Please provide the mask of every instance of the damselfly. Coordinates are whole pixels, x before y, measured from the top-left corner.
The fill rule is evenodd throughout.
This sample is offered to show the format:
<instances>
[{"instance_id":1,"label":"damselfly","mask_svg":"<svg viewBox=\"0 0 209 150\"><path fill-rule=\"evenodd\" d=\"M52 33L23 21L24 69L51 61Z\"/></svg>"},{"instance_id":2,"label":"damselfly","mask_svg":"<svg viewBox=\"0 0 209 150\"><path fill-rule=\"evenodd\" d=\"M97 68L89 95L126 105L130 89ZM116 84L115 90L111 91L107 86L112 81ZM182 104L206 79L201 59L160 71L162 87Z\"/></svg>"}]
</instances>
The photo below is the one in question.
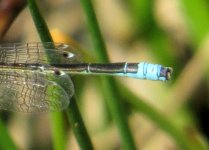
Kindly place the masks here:
<instances>
[{"instance_id":1,"label":"damselfly","mask_svg":"<svg viewBox=\"0 0 209 150\"><path fill-rule=\"evenodd\" d=\"M80 60L79 54L68 45L61 43L52 43L48 42L46 43L12 43L0 45L0 109L22 112L33 112L56 111L62 110L68 106L70 99L74 93L73 83L67 73L71 74L96 75L101 75L124 76L133 78L164 81L169 80L172 70L170 67L164 67L160 65L143 62L137 63L129 63L125 62L121 63L81 63ZM49 58L52 63L49 64Z\"/></svg>"}]
</instances>

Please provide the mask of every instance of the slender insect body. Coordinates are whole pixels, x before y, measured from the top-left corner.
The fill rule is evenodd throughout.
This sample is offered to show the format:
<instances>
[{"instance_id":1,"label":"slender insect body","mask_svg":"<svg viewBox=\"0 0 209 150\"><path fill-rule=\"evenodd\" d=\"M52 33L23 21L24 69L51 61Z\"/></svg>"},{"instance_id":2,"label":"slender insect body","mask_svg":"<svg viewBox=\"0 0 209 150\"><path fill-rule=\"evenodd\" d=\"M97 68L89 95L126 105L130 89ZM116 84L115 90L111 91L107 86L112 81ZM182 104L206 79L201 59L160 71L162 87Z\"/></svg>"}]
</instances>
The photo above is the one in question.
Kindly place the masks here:
<instances>
[{"instance_id":1,"label":"slender insect body","mask_svg":"<svg viewBox=\"0 0 209 150\"><path fill-rule=\"evenodd\" d=\"M13 111L28 112L37 112L60 111L67 107L69 100L74 93L74 87L70 77L66 74L99 75L104 75L121 76L140 79L164 81L170 80L172 71L171 67L166 67L156 64L151 64L146 62L132 63L125 62L113 63L80 63L80 57L66 44L45 42L47 43L13 43L0 45L0 109L4 109ZM54 59L54 63L49 64L47 55Z\"/></svg>"}]
</instances>

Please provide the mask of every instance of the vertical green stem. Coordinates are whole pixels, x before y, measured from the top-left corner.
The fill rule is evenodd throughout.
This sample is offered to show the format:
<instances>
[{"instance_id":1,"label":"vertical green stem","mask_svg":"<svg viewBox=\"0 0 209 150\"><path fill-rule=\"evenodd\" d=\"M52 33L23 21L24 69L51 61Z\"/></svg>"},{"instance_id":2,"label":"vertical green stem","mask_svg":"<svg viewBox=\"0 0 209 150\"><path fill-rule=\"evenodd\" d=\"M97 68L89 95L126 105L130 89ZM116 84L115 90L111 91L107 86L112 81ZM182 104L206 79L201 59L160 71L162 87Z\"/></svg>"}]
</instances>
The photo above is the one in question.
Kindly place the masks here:
<instances>
[{"instance_id":1,"label":"vertical green stem","mask_svg":"<svg viewBox=\"0 0 209 150\"><path fill-rule=\"evenodd\" d=\"M190 35L190 37L193 42L194 46L198 47L201 42L208 36L209 30L209 16L208 1L202 0L182 0L180 2L183 12L185 16L186 24L187 22L188 31Z\"/></svg>"},{"instance_id":2,"label":"vertical green stem","mask_svg":"<svg viewBox=\"0 0 209 150\"><path fill-rule=\"evenodd\" d=\"M127 115L125 113L124 109L123 109L121 100L118 97L117 92L118 92L116 87L115 80L112 78L104 77L100 79L104 90L105 97L107 101L108 107L109 107L114 120L115 120L116 124L118 128L122 144L123 149L128 150L135 150L136 148L128 123Z\"/></svg>"},{"instance_id":3,"label":"vertical green stem","mask_svg":"<svg viewBox=\"0 0 209 150\"><path fill-rule=\"evenodd\" d=\"M76 98L75 100L74 98L70 104L69 109L70 115L68 115L70 122L73 125L78 124L80 127L81 131L79 132L77 132L76 128L73 128L74 133L76 137L83 137L81 138L77 138L78 143L83 145L79 145L82 149L87 150L93 149L92 142L91 144L90 138L88 135L81 116L80 115L76 102ZM52 38L49 31L47 26L44 20L41 15L36 3L35 0L28 0L28 5L32 16L36 27L42 42L52 42ZM52 126L53 132L54 148L59 149L65 149L64 145L65 146L66 145L65 140L66 142L65 137L64 132L65 134L64 127L62 117L63 116L57 113L52 113L52 121L53 125ZM57 60L54 60L54 58L50 58L49 57L49 62L52 63L55 61L59 61L59 58L55 58ZM74 122L75 120L74 118L78 118L80 119L76 120L76 123ZM86 133L87 134L80 134L82 133Z\"/></svg>"},{"instance_id":4,"label":"vertical green stem","mask_svg":"<svg viewBox=\"0 0 209 150\"><path fill-rule=\"evenodd\" d=\"M81 149L84 150L93 150L93 146L92 145L86 129L81 117L80 113L78 109L78 105L77 107L75 96L71 99L70 107L67 111L67 115L70 123L71 123L73 131Z\"/></svg>"},{"instance_id":5,"label":"vertical green stem","mask_svg":"<svg viewBox=\"0 0 209 150\"><path fill-rule=\"evenodd\" d=\"M50 114L52 125L51 124L53 138L54 148L56 150L61 150L66 149L66 137L64 129L64 122L62 113L58 112L54 112Z\"/></svg>"},{"instance_id":6,"label":"vertical green stem","mask_svg":"<svg viewBox=\"0 0 209 150\"><path fill-rule=\"evenodd\" d=\"M104 62L108 62L108 57L106 52L106 48L100 29L97 20L91 0L80 0L81 3L86 16L88 28L90 32L94 48L95 48L94 52L96 56L96 59L98 59L98 61Z\"/></svg>"},{"instance_id":7,"label":"vertical green stem","mask_svg":"<svg viewBox=\"0 0 209 150\"><path fill-rule=\"evenodd\" d=\"M1 119L0 120L0 149L7 150L16 150L18 149L9 135L8 131L7 130L7 129L3 123Z\"/></svg>"},{"instance_id":8,"label":"vertical green stem","mask_svg":"<svg viewBox=\"0 0 209 150\"><path fill-rule=\"evenodd\" d=\"M132 150L136 149L132 135L130 129L128 125L127 117L123 110L121 102L117 97L118 97L114 79L113 78L103 77L102 79L101 77L102 86L109 107L112 115L118 127L122 143L123 148L127 150ZM80 0L81 3L85 12L86 17L88 26L92 39L93 45L95 50L94 53L96 54L97 60L101 61L102 62L107 62L108 60L106 49L98 23L96 17L92 4L91 0Z\"/></svg>"},{"instance_id":9,"label":"vertical green stem","mask_svg":"<svg viewBox=\"0 0 209 150\"><path fill-rule=\"evenodd\" d=\"M30 10L34 23L39 34L40 38L42 42L51 42L53 41L49 31L46 23L41 14L35 1L36 0L28 0L28 6Z\"/></svg>"},{"instance_id":10,"label":"vertical green stem","mask_svg":"<svg viewBox=\"0 0 209 150\"><path fill-rule=\"evenodd\" d=\"M186 135L182 133L183 132L174 125L173 125L172 121L165 116L153 107L147 103L143 101L138 99L138 97L131 92L124 86L122 84L118 84L118 86L127 103L131 105L131 107L135 109L137 111L146 115L147 119L148 118L158 126L159 126L160 129L163 130L172 137L179 146L181 149L188 150L193 150L197 149L199 150L204 148L199 148L203 146L199 146L194 143L188 139ZM125 93L125 95L123 91L127 91Z\"/></svg>"}]
</instances>

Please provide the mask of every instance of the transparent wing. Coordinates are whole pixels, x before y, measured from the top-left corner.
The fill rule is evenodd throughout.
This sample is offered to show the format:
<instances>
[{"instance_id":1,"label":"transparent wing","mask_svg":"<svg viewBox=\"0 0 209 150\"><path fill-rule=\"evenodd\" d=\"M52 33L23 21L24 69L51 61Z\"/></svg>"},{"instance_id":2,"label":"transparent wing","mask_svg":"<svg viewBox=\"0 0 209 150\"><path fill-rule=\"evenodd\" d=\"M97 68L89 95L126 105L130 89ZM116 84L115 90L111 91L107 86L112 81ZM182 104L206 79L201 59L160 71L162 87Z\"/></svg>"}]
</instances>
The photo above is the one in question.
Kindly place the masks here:
<instances>
[{"instance_id":1,"label":"transparent wing","mask_svg":"<svg viewBox=\"0 0 209 150\"><path fill-rule=\"evenodd\" d=\"M74 50L73 48L66 44L60 43L55 43L48 42L44 43L19 43L15 43L1 44L0 47L0 63L5 64L23 63L28 63L28 64L32 63L41 64L48 64L49 62L47 58L50 58L54 60L58 59L60 60L55 63L57 64L61 64L65 63L66 64L76 62L81 62L81 57L77 50Z\"/></svg>"},{"instance_id":2,"label":"transparent wing","mask_svg":"<svg viewBox=\"0 0 209 150\"><path fill-rule=\"evenodd\" d=\"M8 110L12 111L21 112L35 113L40 112L59 111L64 109L69 105L69 100L72 96L74 92L73 84L68 76L60 76L53 74L49 75L45 73L35 71L23 71L1 70L0 73L0 109ZM64 80L65 84L67 83L68 89L64 89L62 85L60 85L52 80Z\"/></svg>"}]
</instances>

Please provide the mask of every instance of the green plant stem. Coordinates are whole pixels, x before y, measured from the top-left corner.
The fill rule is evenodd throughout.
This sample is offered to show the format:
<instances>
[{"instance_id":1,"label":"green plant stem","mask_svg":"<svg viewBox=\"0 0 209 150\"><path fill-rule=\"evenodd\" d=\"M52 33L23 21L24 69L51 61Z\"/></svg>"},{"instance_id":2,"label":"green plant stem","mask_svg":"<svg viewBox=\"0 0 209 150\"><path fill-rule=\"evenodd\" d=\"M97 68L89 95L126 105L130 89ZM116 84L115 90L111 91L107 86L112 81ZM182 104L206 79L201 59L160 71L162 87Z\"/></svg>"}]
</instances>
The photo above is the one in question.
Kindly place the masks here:
<instances>
[{"instance_id":1,"label":"green plant stem","mask_svg":"<svg viewBox=\"0 0 209 150\"><path fill-rule=\"evenodd\" d=\"M188 32L190 35L190 37L193 42L194 46L198 47L203 41L205 39L209 32L209 16L208 1L202 0L182 0L181 2L180 0L181 7L183 11L185 18L187 24Z\"/></svg>"},{"instance_id":2,"label":"green plant stem","mask_svg":"<svg viewBox=\"0 0 209 150\"><path fill-rule=\"evenodd\" d=\"M113 117L119 130L119 132L122 143L123 148L127 150L132 150L136 149L134 142L128 123L127 117L123 110L121 102L118 98L118 96L116 88L114 79L109 77L101 77L102 88L104 92L107 102L108 106ZM106 52L106 48L104 42L96 17L94 9L91 0L80 0L80 1L82 5L86 16L87 22L88 27L92 38L93 45L95 50L94 53L96 56L98 61L103 62L108 62L108 57Z\"/></svg>"},{"instance_id":3,"label":"green plant stem","mask_svg":"<svg viewBox=\"0 0 209 150\"><path fill-rule=\"evenodd\" d=\"M187 138L180 130L173 125L171 120L167 119L166 117L153 107L145 102L141 100L129 90L124 86L122 84L118 84L118 87L123 95L124 99L125 97L126 102L130 104L132 108L133 108L141 113L142 113L158 126L159 128L163 130L171 136L181 148L181 149L188 150L195 150L196 148ZM125 91L127 92L124 92ZM123 94L124 93L126 94Z\"/></svg>"},{"instance_id":4,"label":"green plant stem","mask_svg":"<svg viewBox=\"0 0 209 150\"><path fill-rule=\"evenodd\" d=\"M7 129L3 123L1 119L0 120L0 149L7 150L16 150L18 149L11 138L9 134Z\"/></svg>"},{"instance_id":5,"label":"green plant stem","mask_svg":"<svg viewBox=\"0 0 209 150\"><path fill-rule=\"evenodd\" d=\"M77 107L75 96L71 99L70 107L71 108L67 110L67 114L70 124L71 122L72 128L73 130L76 138L79 144L81 149L84 150L92 150L93 148L93 146L92 145L86 129L83 122L79 111L78 110L78 105Z\"/></svg>"},{"instance_id":6,"label":"green plant stem","mask_svg":"<svg viewBox=\"0 0 209 150\"><path fill-rule=\"evenodd\" d=\"M61 150L66 149L66 137L64 129L64 122L62 113L58 112L54 112L50 115L51 119L52 125L51 124L53 138L54 148L56 150Z\"/></svg>"},{"instance_id":7,"label":"green plant stem","mask_svg":"<svg viewBox=\"0 0 209 150\"><path fill-rule=\"evenodd\" d=\"M82 149L87 150L93 149L92 142L91 144L90 138L87 133L87 131L85 127L81 116L80 115L76 102L76 99L73 99L69 107L69 112L70 110L71 115L67 115L71 118L68 119L70 120L74 120L75 116L79 118L79 120L77 120L77 125L78 123L81 127L81 132L77 132L74 127L73 130L76 137L83 137L81 138L77 138L78 143L84 145L79 145ZM47 26L39 10L35 1L36 0L28 0L28 5L32 16L36 27L39 34L40 38L42 42L52 42L52 38L49 31ZM67 144L63 142L65 141L65 134L64 136L65 130L64 132L64 127L61 115L57 115L56 113L52 113L52 123L54 124L52 130L53 128L53 134L54 148L59 149L66 149L62 146L65 145ZM49 58L49 62L51 63L54 62L54 58ZM55 61L59 61L59 57L58 59L56 58L57 60ZM74 122L73 121L70 123L74 124ZM87 134L82 134L81 133L82 133L82 132ZM87 145L88 145L88 147L84 147ZM82 135L76 135L79 134L80 134Z\"/></svg>"},{"instance_id":8,"label":"green plant stem","mask_svg":"<svg viewBox=\"0 0 209 150\"><path fill-rule=\"evenodd\" d=\"M101 81L107 103L113 117L113 118L115 121L119 131L123 149L128 150L132 150L136 149L136 147L128 124L127 117L127 116L122 106L122 103L120 99L118 99L119 95L117 95L118 90L117 90L115 82L116 81L112 78L104 77L100 79L102 80Z\"/></svg>"},{"instance_id":9,"label":"green plant stem","mask_svg":"<svg viewBox=\"0 0 209 150\"><path fill-rule=\"evenodd\" d=\"M53 41L49 31L46 23L42 16L36 3L35 0L28 0L27 3L28 1L28 6L30 10L34 23L39 34L40 38L42 42L51 42Z\"/></svg>"},{"instance_id":10,"label":"green plant stem","mask_svg":"<svg viewBox=\"0 0 209 150\"><path fill-rule=\"evenodd\" d=\"M96 49L94 51L97 61L103 62L107 62L109 61L108 58L106 51L106 47L100 30L97 20L94 10L91 0L80 0L81 3L86 16L86 17L88 28L90 32L94 48Z\"/></svg>"}]
</instances>

